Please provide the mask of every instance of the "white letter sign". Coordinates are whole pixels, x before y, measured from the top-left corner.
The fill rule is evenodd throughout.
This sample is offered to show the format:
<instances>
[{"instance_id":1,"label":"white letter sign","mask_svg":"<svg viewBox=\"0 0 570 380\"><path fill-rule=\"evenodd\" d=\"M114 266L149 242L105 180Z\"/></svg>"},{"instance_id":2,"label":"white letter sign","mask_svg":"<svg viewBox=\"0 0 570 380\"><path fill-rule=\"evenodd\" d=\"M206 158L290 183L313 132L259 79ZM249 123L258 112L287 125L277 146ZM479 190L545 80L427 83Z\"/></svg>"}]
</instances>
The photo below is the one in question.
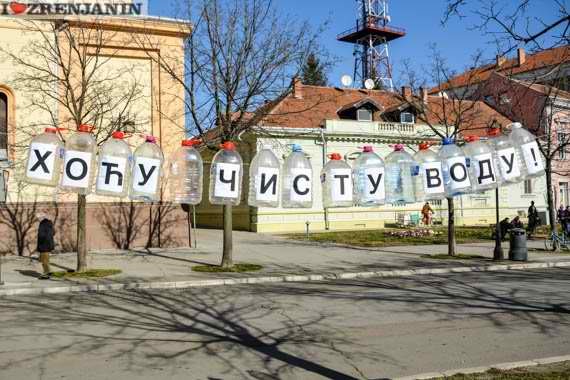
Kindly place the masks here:
<instances>
[{"instance_id":1,"label":"white letter sign","mask_svg":"<svg viewBox=\"0 0 570 380\"><path fill-rule=\"evenodd\" d=\"M330 183L331 191L331 197L333 202L337 202L352 201L353 195L352 181L351 174L351 169L333 169L329 172L331 173Z\"/></svg>"},{"instance_id":2,"label":"white letter sign","mask_svg":"<svg viewBox=\"0 0 570 380\"><path fill-rule=\"evenodd\" d=\"M278 185L279 169L275 168L259 167L257 174L254 179L255 183L256 199L260 201L274 202L278 200Z\"/></svg>"},{"instance_id":3,"label":"white letter sign","mask_svg":"<svg viewBox=\"0 0 570 380\"><path fill-rule=\"evenodd\" d=\"M102 156L100 159L100 163L96 186L98 190L115 193L122 193L125 185L124 183L126 170L127 159L122 157L108 156Z\"/></svg>"},{"instance_id":4,"label":"white letter sign","mask_svg":"<svg viewBox=\"0 0 570 380\"><path fill-rule=\"evenodd\" d=\"M156 194L158 190L159 178L160 180L161 160L142 157L137 157L135 161L133 176L132 189L137 192L149 194Z\"/></svg>"},{"instance_id":5,"label":"white letter sign","mask_svg":"<svg viewBox=\"0 0 570 380\"><path fill-rule=\"evenodd\" d=\"M64 168L63 173L62 186L76 188L86 188L89 186L92 162L92 153L86 152L67 150L65 153Z\"/></svg>"},{"instance_id":6,"label":"white letter sign","mask_svg":"<svg viewBox=\"0 0 570 380\"><path fill-rule=\"evenodd\" d=\"M371 201L385 201L385 191L384 168L382 167L379 168L368 168L364 169L365 182L364 189L364 194L361 195L362 200L366 202Z\"/></svg>"},{"instance_id":7,"label":"white letter sign","mask_svg":"<svg viewBox=\"0 0 570 380\"><path fill-rule=\"evenodd\" d=\"M29 158L26 175L27 178L49 181L52 179L54 172L54 167L56 155L58 154L57 149L57 145L38 143L31 144Z\"/></svg>"},{"instance_id":8,"label":"white letter sign","mask_svg":"<svg viewBox=\"0 0 570 380\"><path fill-rule=\"evenodd\" d=\"M507 181L519 177L521 173L520 172L519 161L516 156L515 148L507 148L502 150L497 151L497 155L499 162L499 166L503 179Z\"/></svg>"},{"instance_id":9,"label":"white letter sign","mask_svg":"<svg viewBox=\"0 0 570 380\"><path fill-rule=\"evenodd\" d=\"M541 154L536 141L522 145L521 148L523 153L524 159L528 173L532 175L544 170L544 166Z\"/></svg>"},{"instance_id":10,"label":"white letter sign","mask_svg":"<svg viewBox=\"0 0 570 380\"><path fill-rule=\"evenodd\" d=\"M239 184L240 164L217 163L216 166L214 190L214 196L222 198L234 198L232 199L238 198L240 182Z\"/></svg>"},{"instance_id":11,"label":"white letter sign","mask_svg":"<svg viewBox=\"0 0 570 380\"><path fill-rule=\"evenodd\" d=\"M310 202L312 199L312 170L310 169L295 168L291 170L292 175L290 179L291 183L291 190L290 194L292 202Z\"/></svg>"},{"instance_id":12,"label":"white letter sign","mask_svg":"<svg viewBox=\"0 0 570 380\"><path fill-rule=\"evenodd\" d=\"M422 178L423 182L424 194L438 194L444 192L444 187L442 173L442 166L441 162L426 162L421 165L421 170L423 174Z\"/></svg>"}]
</instances>

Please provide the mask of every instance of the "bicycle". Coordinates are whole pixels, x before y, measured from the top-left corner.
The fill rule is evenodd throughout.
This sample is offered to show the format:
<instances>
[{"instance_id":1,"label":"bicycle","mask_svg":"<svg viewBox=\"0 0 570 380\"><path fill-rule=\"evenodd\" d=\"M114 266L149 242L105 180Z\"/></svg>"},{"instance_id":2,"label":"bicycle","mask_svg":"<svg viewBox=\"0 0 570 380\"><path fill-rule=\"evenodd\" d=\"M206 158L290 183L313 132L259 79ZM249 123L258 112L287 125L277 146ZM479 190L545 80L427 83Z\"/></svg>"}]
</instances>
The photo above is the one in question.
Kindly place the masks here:
<instances>
[{"instance_id":1,"label":"bicycle","mask_svg":"<svg viewBox=\"0 0 570 380\"><path fill-rule=\"evenodd\" d=\"M566 233L562 233L561 237L557 232L552 232L549 238L545 240L545 246L546 250L550 251L554 249L554 243L557 242L560 248L570 249L570 238Z\"/></svg>"}]
</instances>

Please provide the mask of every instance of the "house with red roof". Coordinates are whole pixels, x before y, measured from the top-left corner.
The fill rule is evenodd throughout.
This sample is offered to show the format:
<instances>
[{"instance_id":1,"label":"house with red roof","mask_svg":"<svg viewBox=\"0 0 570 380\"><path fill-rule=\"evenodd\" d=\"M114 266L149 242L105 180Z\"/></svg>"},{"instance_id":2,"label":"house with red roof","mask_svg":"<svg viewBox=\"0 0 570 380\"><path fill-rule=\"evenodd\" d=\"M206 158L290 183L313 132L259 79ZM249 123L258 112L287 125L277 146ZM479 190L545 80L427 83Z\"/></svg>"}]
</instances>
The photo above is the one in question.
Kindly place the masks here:
<instances>
[{"instance_id":1,"label":"house with red roof","mask_svg":"<svg viewBox=\"0 0 570 380\"><path fill-rule=\"evenodd\" d=\"M389 205L371 208L354 207L348 208L323 209L319 174L332 153L338 153L352 165L364 145L370 145L383 159L393 150L392 145L402 143L408 152L414 154L419 143L427 141L437 146L442 137L459 125L458 140L467 134L484 135L489 128L499 126L505 128L512 123L511 119L481 101L459 101L439 96L429 95L426 89L415 95L408 87L398 92L303 85L297 78L292 83L290 90L286 96L274 102L268 102L263 117L253 112L248 117L258 118L254 128L243 132L237 143L245 164L244 189L240 206L234 208L234 228L262 232L281 232L304 231L307 227L311 231L381 228L390 223L407 223L419 216L422 204L402 205ZM292 144L299 144L313 166L314 207L307 209L257 208L247 207L249 162L262 146L269 146L282 161L290 154ZM456 203L458 224L488 225L494 222L494 193L461 196ZM503 213L511 217L523 212L528 206L527 199L522 196L523 186L516 185L501 192ZM206 226L217 227L221 225L221 209L205 203L198 208L199 222ZM443 224L447 215L445 201L434 204L436 220ZM544 209L544 201L537 200L537 207ZM209 158L205 154L205 163L209 164Z\"/></svg>"}]
</instances>

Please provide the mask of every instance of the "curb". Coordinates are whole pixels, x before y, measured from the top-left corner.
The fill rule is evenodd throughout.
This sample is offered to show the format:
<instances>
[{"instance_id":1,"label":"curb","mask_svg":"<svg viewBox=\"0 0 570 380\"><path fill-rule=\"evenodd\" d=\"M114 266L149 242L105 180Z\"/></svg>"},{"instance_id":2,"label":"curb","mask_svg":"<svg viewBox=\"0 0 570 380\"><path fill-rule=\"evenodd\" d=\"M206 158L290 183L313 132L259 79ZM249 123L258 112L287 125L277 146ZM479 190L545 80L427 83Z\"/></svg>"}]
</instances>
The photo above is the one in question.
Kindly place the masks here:
<instances>
[{"instance_id":1,"label":"curb","mask_svg":"<svg viewBox=\"0 0 570 380\"><path fill-rule=\"evenodd\" d=\"M432 372L409 376L394 378L391 380L413 380L422 379L424 380L438 378L444 378L460 374L469 374L482 373L492 369L507 370L526 367L531 367L568 361L570 361L570 355L563 355L565 356L560 356L537 359L525 361L501 363L493 365L487 366L476 367L457 369L440 372Z\"/></svg>"},{"instance_id":2,"label":"curb","mask_svg":"<svg viewBox=\"0 0 570 380\"><path fill-rule=\"evenodd\" d=\"M13 288L8 285L0 286L0 297L6 296L53 294L84 292L99 292L138 289L183 289L195 287L203 287L237 285L269 283L298 282L376 278L405 277L420 275L434 275L454 273L485 272L558 268L565 268L570 267L570 261L525 263L515 264L501 264L466 267L438 268L428 268L359 272L310 274L304 275L270 276L203 280L142 282L74 285L66 286Z\"/></svg>"}]
</instances>

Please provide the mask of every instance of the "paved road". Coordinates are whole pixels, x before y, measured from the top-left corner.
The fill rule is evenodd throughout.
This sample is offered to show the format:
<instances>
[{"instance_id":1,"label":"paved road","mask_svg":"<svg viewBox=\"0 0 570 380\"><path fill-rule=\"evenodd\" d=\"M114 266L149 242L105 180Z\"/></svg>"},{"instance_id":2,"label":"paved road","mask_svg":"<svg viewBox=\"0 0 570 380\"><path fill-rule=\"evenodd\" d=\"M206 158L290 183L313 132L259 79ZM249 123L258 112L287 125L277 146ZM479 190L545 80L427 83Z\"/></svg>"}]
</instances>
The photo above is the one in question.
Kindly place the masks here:
<instances>
[{"instance_id":1,"label":"paved road","mask_svg":"<svg viewBox=\"0 0 570 380\"><path fill-rule=\"evenodd\" d=\"M570 354L570 270L557 269L545 271L466 274L358 281L242 286L147 292L122 292L103 294L79 294L60 296L0 299L0 379L323 379L378 379L441 370Z\"/></svg>"}]
</instances>

